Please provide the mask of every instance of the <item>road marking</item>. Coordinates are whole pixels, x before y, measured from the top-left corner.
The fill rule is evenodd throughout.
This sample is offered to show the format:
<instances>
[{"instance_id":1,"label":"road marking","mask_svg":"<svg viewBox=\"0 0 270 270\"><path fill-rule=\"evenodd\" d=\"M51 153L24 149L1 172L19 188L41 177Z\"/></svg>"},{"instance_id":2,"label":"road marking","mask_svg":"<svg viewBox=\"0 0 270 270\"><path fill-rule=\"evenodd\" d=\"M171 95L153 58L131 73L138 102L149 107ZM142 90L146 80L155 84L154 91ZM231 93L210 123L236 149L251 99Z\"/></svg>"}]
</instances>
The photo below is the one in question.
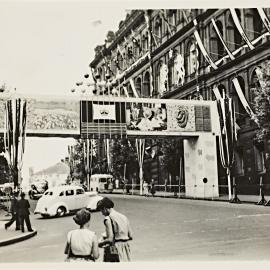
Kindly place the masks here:
<instances>
[{"instance_id":1,"label":"road marking","mask_svg":"<svg viewBox=\"0 0 270 270\"><path fill-rule=\"evenodd\" d=\"M202 233L207 232L205 230L201 230Z\"/></svg>"},{"instance_id":2,"label":"road marking","mask_svg":"<svg viewBox=\"0 0 270 270\"><path fill-rule=\"evenodd\" d=\"M220 219L217 218L213 218L209 219L206 219L206 221L216 221Z\"/></svg>"},{"instance_id":3,"label":"road marking","mask_svg":"<svg viewBox=\"0 0 270 270\"><path fill-rule=\"evenodd\" d=\"M50 245L45 245L38 248L46 248L59 247L59 245L57 244L54 244Z\"/></svg>"},{"instance_id":4,"label":"road marking","mask_svg":"<svg viewBox=\"0 0 270 270\"><path fill-rule=\"evenodd\" d=\"M192 234L194 232L182 232L182 234Z\"/></svg>"},{"instance_id":5,"label":"road marking","mask_svg":"<svg viewBox=\"0 0 270 270\"><path fill-rule=\"evenodd\" d=\"M196 220L184 220L184 223L193 223L201 221L198 219L194 219Z\"/></svg>"},{"instance_id":6,"label":"road marking","mask_svg":"<svg viewBox=\"0 0 270 270\"><path fill-rule=\"evenodd\" d=\"M222 230L219 229L216 229L212 230L212 232L218 232Z\"/></svg>"},{"instance_id":7,"label":"road marking","mask_svg":"<svg viewBox=\"0 0 270 270\"><path fill-rule=\"evenodd\" d=\"M238 215L237 218L252 217L268 216L270 216L270 214L253 214L251 215Z\"/></svg>"}]
</instances>

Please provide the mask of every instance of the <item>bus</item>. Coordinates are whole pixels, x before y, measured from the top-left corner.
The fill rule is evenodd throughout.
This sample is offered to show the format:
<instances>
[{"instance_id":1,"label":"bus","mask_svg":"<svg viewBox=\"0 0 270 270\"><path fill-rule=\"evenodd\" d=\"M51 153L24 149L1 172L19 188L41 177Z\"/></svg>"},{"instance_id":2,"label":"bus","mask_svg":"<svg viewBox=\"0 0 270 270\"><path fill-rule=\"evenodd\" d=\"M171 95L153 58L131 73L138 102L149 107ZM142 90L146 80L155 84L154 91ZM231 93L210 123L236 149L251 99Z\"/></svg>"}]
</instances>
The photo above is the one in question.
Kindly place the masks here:
<instances>
[{"instance_id":1,"label":"bus","mask_svg":"<svg viewBox=\"0 0 270 270\"><path fill-rule=\"evenodd\" d=\"M113 176L109 174L95 174L90 176L90 182L88 186L90 187L90 191L103 192L110 192L110 194L113 190Z\"/></svg>"}]
</instances>

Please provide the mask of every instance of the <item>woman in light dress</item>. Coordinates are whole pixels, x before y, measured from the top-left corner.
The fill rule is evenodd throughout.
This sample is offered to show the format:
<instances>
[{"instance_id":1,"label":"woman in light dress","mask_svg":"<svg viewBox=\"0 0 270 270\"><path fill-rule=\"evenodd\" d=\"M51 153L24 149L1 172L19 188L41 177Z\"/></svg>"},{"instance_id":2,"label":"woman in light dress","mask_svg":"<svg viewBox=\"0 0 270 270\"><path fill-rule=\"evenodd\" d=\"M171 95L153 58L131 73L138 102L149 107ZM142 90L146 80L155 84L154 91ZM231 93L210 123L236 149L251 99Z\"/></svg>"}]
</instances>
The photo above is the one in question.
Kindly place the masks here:
<instances>
[{"instance_id":1,"label":"woman in light dress","mask_svg":"<svg viewBox=\"0 0 270 270\"><path fill-rule=\"evenodd\" d=\"M114 242L119 254L119 262L126 262L131 261L131 254L129 242L132 238L132 233L129 221L126 216L114 210L114 203L109 198L105 197L100 201L98 202L97 207L105 217L104 220L105 230L106 232L102 238L99 243L99 247L104 247L104 255L103 262L114 262L110 260L110 254L107 253L107 247Z\"/></svg>"},{"instance_id":2,"label":"woman in light dress","mask_svg":"<svg viewBox=\"0 0 270 270\"><path fill-rule=\"evenodd\" d=\"M89 211L84 208L79 210L73 218L76 224L81 228L70 231L67 236L67 244L65 252L67 255L67 261L79 261L86 262L84 261L94 262L99 257L99 253L98 242L95 232L90 230L90 223L91 215Z\"/></svg>"}]
</instances>

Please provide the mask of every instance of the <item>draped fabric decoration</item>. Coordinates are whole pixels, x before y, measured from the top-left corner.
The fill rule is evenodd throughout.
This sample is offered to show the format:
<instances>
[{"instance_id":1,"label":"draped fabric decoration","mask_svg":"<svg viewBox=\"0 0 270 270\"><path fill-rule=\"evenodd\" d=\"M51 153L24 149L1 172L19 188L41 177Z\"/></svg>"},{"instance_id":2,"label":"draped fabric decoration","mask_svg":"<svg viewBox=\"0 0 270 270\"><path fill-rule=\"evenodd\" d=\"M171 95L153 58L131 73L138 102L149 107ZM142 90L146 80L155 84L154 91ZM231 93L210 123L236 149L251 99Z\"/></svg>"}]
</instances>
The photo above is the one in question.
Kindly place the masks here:
<instances>
[{"instance_id":1,"label":"draped fabric decoration","mask_svg":"<svg viewBox=\"0 0 270 270\"><path fill-rule=\"evenodd\" d=\"M230 10L232 17L233 20L235 25L243 39L246 43L250 49L251 50L253 50L255 48L250 41L244 31L240 23L239 19L235 10L236 9L230 8Z\"/></svg>"},{"instance_id":2,"label":"draped fabric decoration","mask_svg":"<svg viewBox=\"0 0 270 270\"><path fill-rule=\"evenodd\" d=\"M147 13L147 10L145 10L144 15L145 20L147 28L149 33L149 38L148 36L149 40L147 41L149 41L149 45L151 46L150 44L152 44L152 39L154 42L156 47L158 45L155 37L151 29L150 20Z\"/></svg>"},{"instance_id":3,"label":"draped fabric decoration","mask_svg":"<svg viewBox=\"0 0 270 270\"><path fill-rule=\"evenodd\" d=\"M167 26L168 31L170 35L171 37L172 35L171 25L172 26L174 26L170 24L165 14L165 10L161 9L159 13L160 13Z\"/></svg>"},{"instance_id":4,"label":"draped fabric decoration","mask_svg":"<svg viewBox=\"0 0 270 270\"><path fill-rule=\"evenodd\" d=\"M148 15L147 10L144 12L144 16L149 35L148 36L148 40L149 48L147 53L150 65L149 64L150 81L150 94L151 98L153 96L154 88L153 72L152 63L151 53L150 53L152 50L152 40L154 40L155 44L156 47L157 45L157 43L155 38L152 32L150 24Z\"/></svg>"},{"instance_id":5,"label":"draped fabric decoration","mask_svg":"<svg viewBox=\"0 0 270 270\"><path fill-rule=\"evenodd\" d=\"M184 60L183 56L179 53L178 53L175 58L174 63L175 70L176 72L176 83L178 86L179 82L183 87L185 77L185 73Z\"/></svg>"},{"instance_id":6,"label":"draped fabric decoration","mask_svg":"<svg viewBox=\"0 0 270 270\"><path fill-rule=\"evenodd\" d=\"M140 188L140 195L144 194L143 193L143 164L144 160L145 146L145 139L136 139L136 147L138 159L139 166L139 170Z\"/></svg>"},{"instance_id":7,"label":"draped fabric decoration","mask_svg":"<svg viewBox=\"0 0 270 270\"><path fill-rule=\"evenodd\" d=\"M220 156L222 165L226 170L228 184L228 188L229 200L231 200L231 170L234 160L234 149L236 144L237 138L236 128L235 121L235 113L233 101L232 99L226 96L217 100L217 104L220 121L220 126L221 134L219 140L220 152Z\"/></svg>"},{"instance_id":8,"label":"draped fabric decoration","mask_svg":"<svg viewBox=\"0 0 270 270\"><path fill-rule=\"evenodd\" d=\"M215 30L218 36L226 51L231 60L234 60L235 58L224 41L224 40L218 28L214 19L212 18L211 20Z\"/></svg>"},{"instance_id":9,"label":"draped fabric decoration","mask_svg":"<svg viewBox=\"0 0 270 270\"><path fill-rule=\"evenodd\" d=\"M238 80L238 78L235 78L232 80L238 96L243 106L248 114L252 117L253 117L254 113L250 107L244 95Z\"/></svg>"},{"instance_id":10,"label":"draped fabric decoration","mask_svg":"<svg viewBox=\"0 0 270 270\"><path fill-rule=\"evenodd\" d=\"M198 45L203 55L206 60L211 66L213 68L216 70L218 68L217 65L216 65L208 54L203 44L199 34L196 28L197 28L197 22L194 18L193 23L195 27L194 34L194 35L196 39Z\"/></svg>"},{"instance_id":11,"label":"draped fabric decoration","mask_svg":"<svg viewBox=\"0 0 270 270\"><path fill-rule=\"evenodd\" d=\"M217 86L216 86L212 89L214 94L216 98L216 100L218 100L222 99L222 97Z\"/></svg>"},{"instance_id":12,"label":"draped fabric decoration","mask_svg":"<svg viewBox=\"0 0 270 270\"><path fill-rule=\"evenodd\" d=\"M83 153L84 167L86 175L87 183L87 187L89 191L90 189L90 183L89 170L90 172L89 167L89 140L88 138L83 141Z\"/></svg>"},{"instance_id":13,"label":"draped fabric decoration","mask_svg":"<svg viewBox=\"0 0 270 270\"><path fill-rule=\"evenodd\" d=\"M74 171L75 164L74 163L74 146L68 146L68 153L69 157L68 155L69 161L70 176L70 180L72 180L72 176Z\"/></svg>"},{"instance_id":14,"label":"draped fabric decoration","mask_svg":"<svg viewBox=\"0 0 270 270\"><path fill-rule=\"evenodd\" d=\"M265 26L268 32L270 33L270 22L263 9L264 8L257 8L259 14L263 22L263 23Z\"/></svg>"},{"instance_id":15,"label":"draped fabric decoration","mask_svg":"<svg viewBox=\"0 0 270 270\"><path fill-rule=\"evenodd\" d=\"M108 172L111 172L112 166L111 168L111 163L110 148L110 143L109 139L105 139L105 146L106 156L107 160Z\"/></svg>"},{"instance_id":16,"label":"draped fabric decoration","mask_svg":"<svg viewBox=\"0 0 270 270\"><path fill-rule=\"evenodd\" d=\"M136 90L134 82L132 78L131 77L130 82L131 88L135 97L138 98L139 96Z\"/></svg>"},{"instance_id":17,"label":"draped fabric decoration","mask_svg":"<svg viewBox=\"0 0 270 270\"><path fill-rule=\"evenodd\" d=\"M6 150L8 153L8 163L13 175L14 189L17 190L20 184L21 180L21 170L23 162L23 156L25 149L26 124L26 112L27 104L25 100L17 99L13 99L6 102L6 106L5 137L4 135L5 141Z\"/></svg>"},{"instance_id":18,"label":"draped fabric decoration","mask_svg":"<svg viewBox=\"0 0 270 270\"><path fill-rule=\"evenodd\" d=\"M124 86L123 85L123 89L126 97L129 97L129 94L126 87Z\"/></svg>"}]
</instances>

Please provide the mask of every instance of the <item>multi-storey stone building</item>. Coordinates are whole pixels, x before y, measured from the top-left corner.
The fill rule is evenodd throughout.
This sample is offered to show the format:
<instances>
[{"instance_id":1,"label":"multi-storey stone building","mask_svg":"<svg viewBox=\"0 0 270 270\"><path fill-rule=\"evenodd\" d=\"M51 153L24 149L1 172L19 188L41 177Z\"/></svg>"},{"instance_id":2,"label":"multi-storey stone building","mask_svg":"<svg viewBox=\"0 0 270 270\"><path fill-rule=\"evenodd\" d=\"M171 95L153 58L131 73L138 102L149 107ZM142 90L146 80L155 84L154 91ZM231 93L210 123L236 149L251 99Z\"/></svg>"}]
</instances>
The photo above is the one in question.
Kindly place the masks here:
<instances>
[{"instance_id":1,"label":"multi-storey stone building","mask_svg":"<svg viewBox=\"0 0 270 270\"><path fill-rule=\"evenodd\" d=\"M245 98L252 108L253 98L253 90L258 83L256 69L261 63L269 58L270 49L269 28L257 9L191 9L179 10L171 9L169 10L133 10L120 24L114 40L110 43L106 43L96 55L90 66L96 81L98 94L109 93L113 95L181 99L198 99L211 100L216 99L212 89L217 86L221 93L224 92L235 100L236 122L239 127L234 174L241 192L259 193L259 178L264 169L263 147L254 143L254 131L257 127L243 106L232 79L237 78ZM219 165L219 185L226 185L224 170ZM200 47L195 33L196 31L204 47L205 53ZM244 33L236 26L234 13ZM265 15L270 18L270 9L264 9Z\"/></svg>"}]
</instances>

